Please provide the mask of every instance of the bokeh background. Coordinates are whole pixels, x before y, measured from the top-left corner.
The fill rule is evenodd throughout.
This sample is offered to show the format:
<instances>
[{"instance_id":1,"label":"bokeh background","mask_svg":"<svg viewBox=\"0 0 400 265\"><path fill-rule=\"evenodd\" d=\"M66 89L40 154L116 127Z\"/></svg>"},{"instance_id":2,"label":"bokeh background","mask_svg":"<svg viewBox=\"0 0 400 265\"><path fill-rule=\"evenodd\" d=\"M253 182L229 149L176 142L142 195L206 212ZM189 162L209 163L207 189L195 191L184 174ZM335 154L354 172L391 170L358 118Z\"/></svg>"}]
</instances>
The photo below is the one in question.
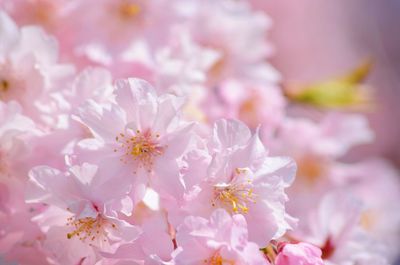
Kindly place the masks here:
<instances>
[{"instance_id":1,"label":"bokeh background","mask_svg":"<svg viewBox=\"0 0 400 265\"><path fill-rule=\"evenodd\" d=\"M400 163L400 58L400 0L333 0L329 1L311 0L292 1L288 0L272 1L257 1L260 6L271 16L274 24L271 30L270 40L275 46L275 54L271 59L272 63L282 74L285 80L290 80L303 83L319 81L342 75L368 58L373 61L373 69L365 82L373 87L377 103L376 108L367 114L371 122L371 126L376 133L376 141L372 144L356 148L349 159L368 156L374 154L383 156L391 160L399 167Z\"/></svg>"},{"instance_id":2,"label":"bokeh background","mask_svg":"<svg viewBox=\"0 0 400 265\"><path fill-rule=\"evenodd\" d=\"M342 74L366 59L372 59L374 66L366 82L373 87L377 103L376 110L367 114L372 127L376 134L376 139L372 144L355 148L348 159L355 159L375 154L381 155L392 161L399 169L400 165L400 38L400 0L334 0L330 1L310 0L293 1L288 0L266 1L261 6L272 17L274 24L271 30L270 40L275 46L275 54L271 60L274 65L282 74L286 80L292 80L296 82L312 82L331 78ZM393 210L398 212L400 208ZM400 260L395 264L400 264Z\"/></svg>"}]
</instances>

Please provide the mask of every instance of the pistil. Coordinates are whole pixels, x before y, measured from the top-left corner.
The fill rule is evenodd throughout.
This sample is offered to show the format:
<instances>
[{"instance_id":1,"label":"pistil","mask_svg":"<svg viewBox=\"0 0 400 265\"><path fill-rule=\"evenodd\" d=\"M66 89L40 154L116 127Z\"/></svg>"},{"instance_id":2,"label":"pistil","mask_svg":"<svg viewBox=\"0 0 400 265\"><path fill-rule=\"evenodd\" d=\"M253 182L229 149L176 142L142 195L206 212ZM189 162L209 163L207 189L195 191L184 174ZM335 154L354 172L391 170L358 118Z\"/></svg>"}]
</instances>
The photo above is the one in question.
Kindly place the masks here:
<instances>
[{"instance_id":1,"label":"pistil","mask_svg":"<svg viewBox=\"0 0 400 265\"><path fill-rule=\"evenodd\" d=\"M166 147L159 145L158 140L160 136L157 134L153 136L149 130L143 133L138 129L135 134L131 136L125 135L124 133L120 133L116 138L116 140L122 149L124 153L120 160L124 163L129 163L130 161L134 161L138 163L138 167L142 167L149 171L151 171L153 164L155 158L162 155ZM117 152L118 148L113 151Z\"/></svg>"}]
</instances>

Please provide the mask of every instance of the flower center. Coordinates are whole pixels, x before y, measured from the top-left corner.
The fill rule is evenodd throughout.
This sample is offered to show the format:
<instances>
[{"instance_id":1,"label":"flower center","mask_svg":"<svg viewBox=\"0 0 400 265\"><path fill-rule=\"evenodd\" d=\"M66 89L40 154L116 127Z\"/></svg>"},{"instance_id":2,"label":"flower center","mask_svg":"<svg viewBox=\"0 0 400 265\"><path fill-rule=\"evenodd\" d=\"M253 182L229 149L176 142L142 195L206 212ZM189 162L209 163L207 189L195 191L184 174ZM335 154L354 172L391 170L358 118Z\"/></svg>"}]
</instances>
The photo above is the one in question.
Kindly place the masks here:
<instances>
[{"instance_id":1,"label":"flower center","mask_svg":"<svg viewBox=\"0 0 400 265\"><path fill-rule=\"evenodd\" d=\"M218 252L215 254L209 259L204 260L204 264L205 263L209 265L221 265L225 264L234 265L235 263L234 261L225 259L221 257L221 256Z\"/></svg>"},{"instance_id":2,"label":"flower center","mask_svg":"<svg viewBox=\"0 0 400 265\"><path fill-rule=\"evenodd\" d=\"M52 27L55 20L55 16L57 11L57 7L54 2L53 4L51 1L40 1L36 2L30 6L31 10L31 23L34 24L40 23L39 24L48 28Z\"/></svg>"},{"instance_id":3,"label":"flower center","mask_svg":"<svg viewBox=\"0 0 400 265\"><path fill-rule=\"evenodd\" d=\"M250 98L243 102L239 109L239 116L241 120L245 121L247 125L253 128L256 128L260 122L259 123L259 118L257 114L257 98L253 97L255 98Z\"/></svg>"},{"instance_id":4,"label":"flower center","mask_svg":"<svg viewBox=\"0 0 400 265\"><path fill-rule=\"evenodd\" d=\"M137 161L139 167L143 167L150 171L152 167L153 163L155 157L162 155L164 152L165 146L160 146L158 143L158 139L160 136L156 133L155 138L149 130L143 133L139 130L137 130L134 136L128 136L122 133L119 134L116 138L116 140L120 145L124 152L124 154L120 161L127 163L130 161ZM113 151L117 152L117 148Z\"/></svg>"},{"instance_id":5,"label":"flower center","mask_svg":"<svg viewBox=\"0 0 400 265\"><path fill-rule=\"evenodd\" d=\"M125 2L119 6L119 13L122 19L129 19L135 17L141 12L141 8L138 4Z\"/></svg>"},{"instance_id":6,"label":"flower center","mask_svg":"<svg viewBox=\"0 0 400 265\"><path fill-rule=\"evenodd\" d=\"M239 213L244 214L249 211L248 204L256 202L255 197L257 196L253 192L252 184L251 180L246 180L242 182L231 183L227 184L223 183L214 185L214 197L212 201L212 206L219 205L229 209L235 214ZM246 171L242 169L236 169L236 174L241 174Z\"/></svg>"},{"instance_id":7,"label":"flower center","mask_svg":"<svg viewBox=\"0 0 400 265\"><path fill-rule=\"evenodd\" d=\"M222 78L229 62L229 55L225 48L221 47L217 45L206 45L206 47L209 47L219 52L220 52L220 56L211 66L208 70L208 74L213 81L217 81Z\"/></svg>"},{"instance_id":8,"label":"flower center","mask_svg":"<svg viewBox=\"0 0 400 265\"><path fill-rule=\"evenodd\" d=\"M3 92L7 92L7 91L9 87L9 83L6 79L2 79L0 82L0 91Z\"/></svg>"},{"instance_id":9,"label":"flower center","mask_svg":"<svg viewBox=\"0 0 400 265\"><path fill-rule=\"evenodd\" d=\"M298 159L297 162L298 167L297 176L311 186L317 183L321 178L324 174L326 169L326 163L320 159L316 157L309 156L305 156L303 157Z\"/></svg>"},{"instance_id":10,"label":"flower center","mask_svg":"<svg viewBox=\"0 0 400 265\"><path fill-rule=\"evenodd\" d=\"M107 233L105 230L106 227L110 226L115 229L115 224L110 223L99 215L95 218L89 217L78 219L71 217L67 219L67 225L73 227L74 229L73 231L67 234L67 238L70 239L76 236L83 242L87 240L95 241L96 239L99 240L106 241Z\"/></svg>"},{"instance_id":11,"label":"flower center","mask_svg":"<svg viewBox=\"0 0 400 265\"><path fill-rule=\"evenodd\" d=\"M3 64L0 64L0 100L7 101L13 100L17 100L20 101L21 97L21 96L25 91L25 83L21 77L12 68L12 66L7 62Z\"/></svg>"},{"instance_id":12,"label":"flower center","mask_svg":"<svg viewBox=\"0 0 400 265\"><path fill-rule=\"evenodd\" d=\"M370 209L366 209L368 210L364 210L361 214L360 220L360 224L365 230L369 230L373 229L376 224L377 220L377 214L374 210Z\"/></svg>"}]
</instances>

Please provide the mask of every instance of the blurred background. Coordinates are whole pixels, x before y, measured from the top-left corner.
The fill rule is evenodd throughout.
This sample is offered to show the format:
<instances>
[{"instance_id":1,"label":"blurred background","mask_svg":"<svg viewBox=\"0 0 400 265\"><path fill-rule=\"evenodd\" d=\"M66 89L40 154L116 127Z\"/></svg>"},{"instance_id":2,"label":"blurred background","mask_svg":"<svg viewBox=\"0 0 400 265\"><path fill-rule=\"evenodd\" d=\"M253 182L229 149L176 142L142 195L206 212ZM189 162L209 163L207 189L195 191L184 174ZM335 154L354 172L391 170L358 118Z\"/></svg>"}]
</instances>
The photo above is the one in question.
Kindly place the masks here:
<instances>
[{"instance_id":1,"label":"blurred background","mask_svg":"<svg viewBox=\"0 0 400 265\"><path fill-rule=\"evenodd\" d=\"M286 80L303 83L313 82L336 77L344 74L365 60L371 59L373 63L373 69L365 82L373 87L377 103L376 109L367 114L376 136L374 143L356 148L350 155L350 159L378 154L388 158L400 169L400 31L400 0L339 0L331 1L309 0L296 1L283 0L279 1L265 1L261 6L272 18L274 24L271 30L270 40L275 46L275 55L271 60L274 65L282 74ZM400 258L397 263L400 264Z\"/></svg>"},{"instance_id":2,"label":"blurred background","mask_svg":"<svg viewBox=\"0 0 400 265\"><path fill-rule=\"evenodd\" d=\"M279 1L257 1L256 5L264 10L272 17L273 23L269 39L275 46L276 51L271 61L282 74L285 80L303 83L314 82L329 79L345 74L365 60L372 60L373 64L372 70L367 78L366 83L372 86L377 100L377 105L373 111L367 113L373 129L376 133L376 140L373 144L356 148L352 153L350 159L374 154L383 156L391 160L399 167L400 163L400 68L400 0L337 0L333 1L305 0L297 1L281 0Z\"/></svg>"}]
</instances>

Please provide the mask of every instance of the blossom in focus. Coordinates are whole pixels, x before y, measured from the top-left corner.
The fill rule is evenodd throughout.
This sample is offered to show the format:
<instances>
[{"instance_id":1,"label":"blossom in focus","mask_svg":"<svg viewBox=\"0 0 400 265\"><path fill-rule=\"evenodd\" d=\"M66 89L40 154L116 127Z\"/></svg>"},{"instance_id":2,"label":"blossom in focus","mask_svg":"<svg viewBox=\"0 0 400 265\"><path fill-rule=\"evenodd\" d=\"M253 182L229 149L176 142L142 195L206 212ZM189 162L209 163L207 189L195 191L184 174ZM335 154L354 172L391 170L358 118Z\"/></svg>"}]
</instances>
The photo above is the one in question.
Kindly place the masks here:
<instances>
[{"instance_id":1,"label":"blossom in focus","mask_svg":"<svg viewBox=\"0 0 400 265\"><path fill-rule=\"evenodd\" d=\"M179 174L179 158L186 150L190 136L192 124L179 120L179 111L183 103L182 99L170 94L158 96L155 91L147 82L138 79L118 80L115 91L115 103L101 105L90 99L81 109L78 119L93 132L94 137L83 140L78 144L82 150L82 157L93 163L107 164L108 169L111 174L121 174L134 185L133 195L136 203L143 198L146 187L150 185L162 193L173 194L183 193L183 187Z\"/></svg>"},{"instance_id":2,"label":"blossom in focus","mask_svg":"<svg viewBox=\"0 0 400 265\"><path fill-rule=\"evenodd\" d=\"M215 125L209 145L209 151L212 158L206 167L199 168L195 167L195 173L188 167L188 173L185 178L187 185L193 183L194 185L185 196L182 211L188 214L202 216L206 218L217 208L222 208L232 214L243 214L249 226L249 239L255 242L261 247L265 246L269 240L282 236L296 221L285 213L285 203L287 199L284 189L288 187L293 180L296 167L291 158L281 157L268 157L266 151L257 134L251 135L250 131L243 123L233 120L219 120ZM188 179L199 176L198 180ZM263 226L262 231L257 228Z\"/></svg>"},{"instance_id":3,"label":"blossom in focus","mask_svg":"<svg viewBox=\"0 0 400 265\"><path fill-rule=\"evenodd\" d=\"M35 167L30 173L30 183L27 192L27 201L31 203L45 203L51 206L40 217L44 223L53 222L52 226L64 228L65 234L62 238L73 239L78 239L85 244L95 247L103 251L115 251L117 243L127 241L135 240L141 233L140 229L118 218L120 212L130 215L132 210L132 202L128 196L130 189L125 183L112 178L102 169L97 166L89 164L84 164L81 166L72 166L67 173L63 173L53 168L47 167ZM55 213L57 214L52 218L50 217Z\"/></svg>"}]
</instances>

